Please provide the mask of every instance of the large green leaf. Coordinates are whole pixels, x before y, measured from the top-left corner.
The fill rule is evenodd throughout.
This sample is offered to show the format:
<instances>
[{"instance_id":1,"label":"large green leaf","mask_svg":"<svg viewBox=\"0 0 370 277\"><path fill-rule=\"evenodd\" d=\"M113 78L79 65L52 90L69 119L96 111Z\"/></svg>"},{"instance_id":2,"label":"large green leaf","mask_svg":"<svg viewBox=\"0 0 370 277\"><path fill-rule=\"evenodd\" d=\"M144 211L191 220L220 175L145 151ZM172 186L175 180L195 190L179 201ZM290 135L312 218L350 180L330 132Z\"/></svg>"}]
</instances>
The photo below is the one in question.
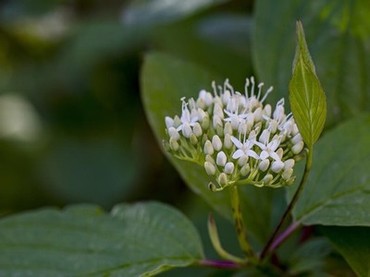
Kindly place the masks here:
<instances>
[{"instance_id":1,"label":"large green leaf","mask_svg":"<svg viewBox=\"0 0 370 277\"><path fill-rule=\"evenodd\" d=\"M164 204L150 202L131 205L119 205L113 208L110 214L106 214L99 207L88 205L72 206L62 211L54 209L47 209L30 212L5 218L0 221L0 276L7 276L104 276L139 276L162 272L173 267L188 266L203 257L201 244L198 234L190 221L176 210Z\"/></svg>"},{"instance_id":2,"label":"large green leaf","mask_svg":"<svg viewBox=\"0 0 370 277\"><path fill-rule=\"evenodd\" d=\"M358 276L370 276L370 232L370 228L364 227L320 227L320 231L329 238L334 246L343 256L351 267L356 272Z\"/></svg>"},{"instance_id":3,"label":"large green leaf","mask_svg":"<svg viewBox=\"0 0 370 277\"><path fill-rule=\"evenodd\" d=\"M153 53L146 57L141 76L142 97L147 117L151 126L160 145L165 137L165 124L164 119L166 115L173 116L181 112L180 97L197 97L200 89L211 89L211 81L218 78L203 69L193 64L181 61L165 54ZM256 188L252 186L247 186L242 188L241 193L241 201L247 227L254 237L260 242L265 242L284 207L284 199L282 190L276 190L265 188ZM192 190L197 194L204 198L211 206L221 214L231 219L230 202L228 189L221 192L213 192L208 189L209 178L202 167L192 163L179 160L168 156L169 159Z\"/></svg>"},{"instance_id":4,"label":"large green leaf","mask_svg":"<svg viewBox=\"0 0 370 277\"><path fill-rule=\"evenodd\" d=\"M271 97L287 96L287 88L291 73L291 62L294 56L295 21L301 19L305 28L307 41L309 41L311 55L315 61L318 75L326 92L328 107L328 123L331 124L343 118L347 118L356 114L360 111L370 110L370 57L369 53L370 45L370 19L368 15L370 10L370 2L363 0L347 0L343 1L327 0L320 1L290 0L280 0L278 6L274 0L258 0L255 6L255 30L252 48L254 62L259 78L266 83L275 87L275 93Z\"/></svg>"},{"instance_id":5,"label":"large green leaf","mask_svg":"<svg viewBox=\"0 0 370 277\"><path fill-rule=\"evenodd\" d=\"M289 95L290 103L293 115L304 141L308 145L309 149L312 149L313 144L317 141L324 127L326 116L326 101L325 94L322 88L319 80L316 75L314 65L309 53L305 39L302 25L299 21L297 24L297 37L298 37L295 61L293 65L293 75L289 85L290 94Z\"/></svg>"},{"instance_id":6,"label":"large green leaf","mask_svg":"<svg viewBox=\"0 0 370 277\"><path fill-rule=\"evenodd\" d=\"M370 140L370 115L362 115L343 124L325 134L315 147L312 171L301 197L298 201L293 211L295 219L309 225L314 224L352 226L353 225L362 226L370 226Z\"/></svg>"}]
</instances>

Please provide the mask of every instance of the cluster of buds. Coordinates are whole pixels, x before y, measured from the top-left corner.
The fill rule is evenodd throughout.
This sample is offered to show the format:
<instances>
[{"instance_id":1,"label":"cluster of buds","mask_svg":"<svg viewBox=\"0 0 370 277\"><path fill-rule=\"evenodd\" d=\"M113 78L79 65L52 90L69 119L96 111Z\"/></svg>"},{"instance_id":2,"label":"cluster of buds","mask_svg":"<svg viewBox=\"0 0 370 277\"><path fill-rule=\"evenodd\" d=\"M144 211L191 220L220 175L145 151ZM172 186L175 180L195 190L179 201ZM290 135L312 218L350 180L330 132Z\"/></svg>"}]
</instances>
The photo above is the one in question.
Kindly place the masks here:
<instances>
[{"instance_id":1,"label":"cluster of buds","mask_svg":"<svg viewBox=\"0 0 370 277\"><path fill-rule=\"evenodd\" d=\"M217 184L210 182L210 188L214 191L223 190L226 186L249 184L257 186L279 187L292 184L294 180L293 169L296 161L301 158L305 146L292 114L285 114L284 99L278 101L274 110L270 104L264 104L265 99L272 90L272 86L262 94L263 82L256 85L253 77L246 79L244 94L234 90L227 79L222 86L217 86L213 81L213 93L201 89L197 99L188 99L182 98L182 111L181 116L165 117L167 138L164 142L165 148L174 156L180 159L190 161L203 166L208 175L212 177Z\"/></svg>"}]
</instances>

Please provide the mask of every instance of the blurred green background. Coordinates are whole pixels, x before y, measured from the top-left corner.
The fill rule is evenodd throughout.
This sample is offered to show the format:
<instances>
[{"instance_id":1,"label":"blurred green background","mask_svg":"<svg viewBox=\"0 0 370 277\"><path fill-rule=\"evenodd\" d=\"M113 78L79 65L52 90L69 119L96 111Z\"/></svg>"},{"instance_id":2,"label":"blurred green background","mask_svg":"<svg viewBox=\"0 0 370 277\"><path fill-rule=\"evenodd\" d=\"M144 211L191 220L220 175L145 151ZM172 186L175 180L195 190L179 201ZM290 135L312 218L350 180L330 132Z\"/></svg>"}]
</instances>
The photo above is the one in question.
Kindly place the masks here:
<instances>
[{"instance_id":1,"label":"blurred green background","mask_svg":"<svg viewBox=\"0 0 370 277\"><path fill-rule=\"evenodd\" d=\"M86 0L65 1L20 0L16 1L2 1L0 5L0 213L5 214L42 206L86 202L96 203L108 209L117 202L156 199L178 205L185 202L190 194L162 154L147 123L140 100L139 73L144 53L153 49L161 50L226 71L222 63L228 59L235 60L235 69L245 68L237 74L241 81L249 71L248 50L248 33L250 24L246 15L251 12L252 4L244 1L159 1L99 1ZM235 39L226 40L223 32ZM234 33L227 33L232 28Z\"/></svg>"}]
</instances>

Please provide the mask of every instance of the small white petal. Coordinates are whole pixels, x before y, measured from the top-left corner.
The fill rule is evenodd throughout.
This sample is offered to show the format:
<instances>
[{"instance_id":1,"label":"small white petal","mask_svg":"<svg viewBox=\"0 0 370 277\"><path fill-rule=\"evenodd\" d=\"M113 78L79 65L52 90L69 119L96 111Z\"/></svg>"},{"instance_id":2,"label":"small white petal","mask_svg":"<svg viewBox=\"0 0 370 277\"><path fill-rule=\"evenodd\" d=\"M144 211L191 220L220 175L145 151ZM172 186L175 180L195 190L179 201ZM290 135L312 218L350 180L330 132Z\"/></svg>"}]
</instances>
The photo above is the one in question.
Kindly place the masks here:
<instances>
[{"instance_id":1,"label":"small white petal","mask_svg":"<svg viewBox=\"0 0 370 277\"><path fill-rule=\"evenodd\" d=\"M232 136L231 139L231 140L237 148L242 148L243 146L243 145L236 137Z\"/></svg>"},{"instance_id":2,"label":"small white petal","mask_svg":"<svg viewBox=\"0 0 370 277\"><path fill-rule=\"evenodd\" d=\"M263 150L259 156L261 160L265 160L266 159L270 156L268 152L264 150Z\"/></svg>"},{"instance_id":3,"label":"small white petal","mask_svg":"<svg viewBox=\"0 0 370 277\"><path fill-rule=\"evenodd\" d=\"M212 144L213 148L217 151L220 151L222 147L222 142L219 136L218 135L214 135L212 139Z\"/></svg>"},{"instance_id":4,"label":"small white petal","mask_svg":"<svg viewBox=\"0 0 370 277\"><path fill-rule=\"evenodd\" d=\"M232 158L235 159L239 159L241 157L245 155L244 151L243 151L239 149L233 153Z\"/></svg>"},{"instance_id":5,"label":"small white petal","mask_svg":"<svg viewBox=\"0 0 370 277\"><path fill-rule=\"evenodd\" d=\"M272 109L270 104L268 104L264 106L264 108L263 112L265 116L270 117L271 117Z\"/></svg>"},{"instance_id":6,"label":"small white petal","mask_svg":"<svg viewBox=\"0 0 370 277\"><path fill-rule=\"evenodd\" d=\"M234 164L235 163L229 162L225 164L224 171L226 174L232 174L234 170Z\"/></svg>"},{"instance_id":7,"label":"small white petal","mask_svg":"<svg viewBox=\"0 0 370 277\"><path fill-rule=\"evenodd\" d=\"M279 155L275 152L274 153L273 151L269 153L270 157L274 159L276 161L280 161L280 159Z\"/></svg>"},{"instance_id":8,"label":"small white petal","mask_svg":"<svg viewBox=\"0 0 370 277\"><path fill-rule=\"evenodd\" d=\"M168 130L170 127L174 127L174 120L170 117L166 116L165 119L165 123Z\"/></svg>"},{"instance_id":9,"label":"small white petal","mask_svg":"<svg viewBox=\"0 0 370 277\"><path fill-rule=\"evenodd\" d=\"M225 166L226 162L227 162L227 158L225 153L222 151L220 151L217 155L216 160L216 164L220 166Z\"/></svg>"},{"instance_id":10,"label":"small white petal","mask_svg":"<svg viewBox=\"0 0 370 277\"><path fill-rule=\"evenodd\" d=\"M257 153L256 152L252 150L248 150L247 152L248 156L252 157L257 160L259 159L259 157Z\"/></svg>"},{"instance_id":11,"label":"small white petal","mask_svg":"<svg viewBox=\"0 0 370 277\"><path fill-rule=\"evenodd\" d=\"M270 131L266 129L265 128L259 138L259 140L260 142L266 145L268 142L270 138Z\"/></svg>"}]
</instances>

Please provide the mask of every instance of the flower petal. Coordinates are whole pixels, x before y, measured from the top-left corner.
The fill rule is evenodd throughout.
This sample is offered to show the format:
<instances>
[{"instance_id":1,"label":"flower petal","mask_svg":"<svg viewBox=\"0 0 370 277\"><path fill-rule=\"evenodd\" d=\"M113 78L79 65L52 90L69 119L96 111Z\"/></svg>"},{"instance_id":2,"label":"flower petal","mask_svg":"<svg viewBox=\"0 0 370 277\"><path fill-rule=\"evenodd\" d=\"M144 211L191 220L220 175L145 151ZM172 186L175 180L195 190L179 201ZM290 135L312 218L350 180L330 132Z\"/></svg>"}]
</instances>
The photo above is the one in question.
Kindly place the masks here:
<instances>
[{"instance_id":1,"label":"flower petal","mask_svg":"<svg viewBox=\"0 0 370 277\"><path fill-rule=\"evenodd\" d=\"M236 137L232 136L231 139L231 140L238 149L239 147L239 149L243 147L243 145Z\"/></svg>"},{"instance_id":2,"label":"flower petal","mask_svg":"<svg viewBox=\"0 0 370 277\"><path fill-rule=\"evenodd\" d=\"M239 149L238 150L234 152L232 158L234 159L238 159L244 155L245 155L244 151L243 151Z\"/></svg>"}]
</instances>

